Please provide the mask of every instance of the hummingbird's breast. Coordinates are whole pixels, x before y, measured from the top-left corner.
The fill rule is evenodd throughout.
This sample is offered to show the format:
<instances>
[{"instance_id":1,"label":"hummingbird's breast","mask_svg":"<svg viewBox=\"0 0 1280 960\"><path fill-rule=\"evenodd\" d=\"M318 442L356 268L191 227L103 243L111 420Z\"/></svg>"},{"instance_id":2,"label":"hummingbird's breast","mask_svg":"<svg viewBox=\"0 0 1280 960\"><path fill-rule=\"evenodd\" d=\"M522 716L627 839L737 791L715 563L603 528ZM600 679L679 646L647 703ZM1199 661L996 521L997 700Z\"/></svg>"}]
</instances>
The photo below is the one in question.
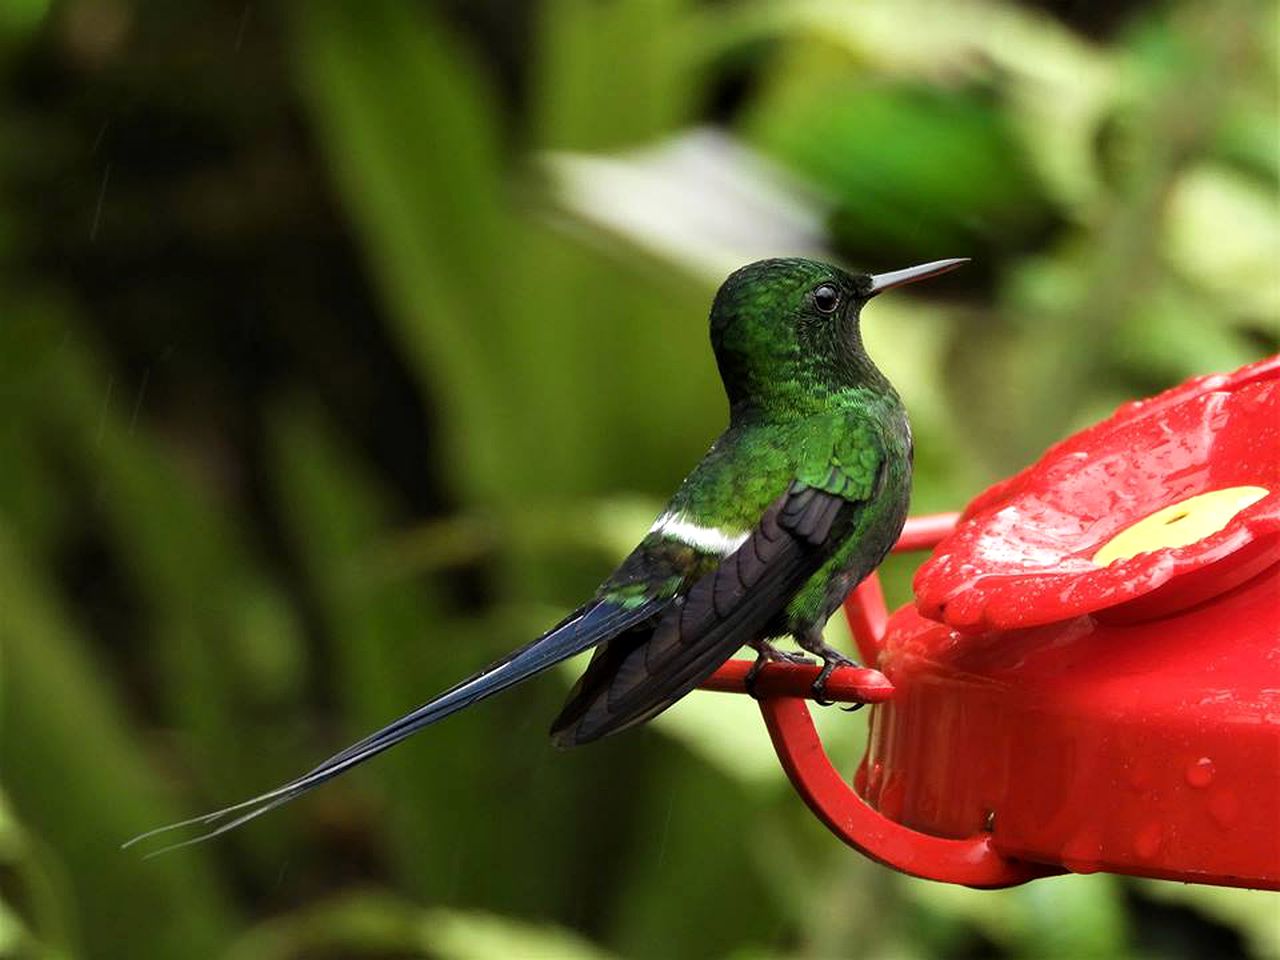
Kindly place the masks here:
<instances>
[{"instance_id":1,"label":"hummingbird's breast","mask_svg":"<svg viewBox=\"0 0 1280 960\"><path fill-rule=\"evenodd\" d=\"M878 480L867 499L859 502L855 521L832 547L829 559L792 598L777 632L799 635L814 627L821 628L853 588L881 564L900 535L908 513L912 478L913 442L905 409L894 395L883 405L871 412L883 447Z\"/></svg>"}]
</instances>

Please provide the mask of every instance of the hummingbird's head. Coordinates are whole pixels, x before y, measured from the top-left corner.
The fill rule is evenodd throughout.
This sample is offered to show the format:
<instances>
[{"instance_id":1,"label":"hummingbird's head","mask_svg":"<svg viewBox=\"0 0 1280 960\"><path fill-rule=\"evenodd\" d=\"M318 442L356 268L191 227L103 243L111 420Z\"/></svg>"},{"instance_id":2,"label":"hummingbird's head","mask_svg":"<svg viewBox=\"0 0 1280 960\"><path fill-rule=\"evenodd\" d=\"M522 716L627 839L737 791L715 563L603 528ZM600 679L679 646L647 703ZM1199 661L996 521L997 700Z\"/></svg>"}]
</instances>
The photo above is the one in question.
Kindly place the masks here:
<instances>
[{"instance_id":1,"label":"hummingbird's head","mask_svg":"<svg viewBox=\"0 0 1280 960\"><path fill-rule=\"evenodd\" d=\"M860 333L860 310L869 299L888 289L945 272L965 263L965 259L942 260L886 274L858 274L811 259L767 259L746 265L730 275L720 287L711 310L711 338L721 376L734 414L747 409L803 413L819 409L830 393L857 387L888 388L888 383L866 355Z\"/></svg>"}]
</instances>

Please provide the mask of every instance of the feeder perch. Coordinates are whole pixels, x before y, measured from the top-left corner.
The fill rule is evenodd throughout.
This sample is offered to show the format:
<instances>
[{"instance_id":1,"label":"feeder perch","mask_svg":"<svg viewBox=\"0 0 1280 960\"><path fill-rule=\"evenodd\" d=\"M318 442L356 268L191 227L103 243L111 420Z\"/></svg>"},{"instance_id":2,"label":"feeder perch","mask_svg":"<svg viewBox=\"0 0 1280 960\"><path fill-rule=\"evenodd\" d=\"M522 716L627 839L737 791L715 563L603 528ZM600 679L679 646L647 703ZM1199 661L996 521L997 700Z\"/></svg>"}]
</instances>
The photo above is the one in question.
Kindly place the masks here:
<instances>
[{"instance_id":1,"label":"feeder perch","mask_svg":"<svg viewBox=\"0 0 1280 960\"><path fill-rule=\"evenodd\" d=\"M1198 378L1153 398L1125 405L1112 417L1052 447L1039 462L982 493L962 513L910 519L895 550L937 549L915 577L916 602L888 615L874 574L853 591L844 606L866 667L836 670L827 689L830 700L872 704L867 752L851 783L830 764L803 700L817 668L770 663L757 683L761 711L783 768L806 803L847 844L878 861L915 876L979 887L1001 887L1056 873L1104 871L1182 881L1280 890L1280 356L1226 374ZM723 667L706 686L742 692L747 662Z\"/></svg>"}]
</instances>

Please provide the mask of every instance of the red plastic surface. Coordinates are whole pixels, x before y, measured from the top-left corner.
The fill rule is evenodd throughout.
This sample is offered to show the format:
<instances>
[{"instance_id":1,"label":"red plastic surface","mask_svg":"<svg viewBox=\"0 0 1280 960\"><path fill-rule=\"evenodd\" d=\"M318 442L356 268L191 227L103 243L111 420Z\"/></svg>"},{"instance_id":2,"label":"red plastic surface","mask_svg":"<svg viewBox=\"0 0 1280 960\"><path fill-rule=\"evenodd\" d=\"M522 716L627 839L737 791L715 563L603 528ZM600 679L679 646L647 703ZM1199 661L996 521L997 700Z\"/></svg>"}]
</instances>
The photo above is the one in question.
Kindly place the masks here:
<instances>
[{"instance_id":1,"label":"red plastic surface","mask_svg":"<svg viewBox=\"0 0 1280 960\"><path fill-rule=\"evenodd\" d=\"M916 575L917 606L924 615L967 633L1037 626L1091 613L1128 620L1170 614L1238 584L1280 559L1280 357L1273 357L1230 374L1198 378L1149 400L1124 405L1114 416L1054 446L1035 464L974 499L955 530ZM1245 509L1216 534L1184 547L1155 550L1102 567L1091 557L1116 534L1153 512L1197 494L1242 485L1265 486L1271 493Z\"/></svg>"}]
</instances>

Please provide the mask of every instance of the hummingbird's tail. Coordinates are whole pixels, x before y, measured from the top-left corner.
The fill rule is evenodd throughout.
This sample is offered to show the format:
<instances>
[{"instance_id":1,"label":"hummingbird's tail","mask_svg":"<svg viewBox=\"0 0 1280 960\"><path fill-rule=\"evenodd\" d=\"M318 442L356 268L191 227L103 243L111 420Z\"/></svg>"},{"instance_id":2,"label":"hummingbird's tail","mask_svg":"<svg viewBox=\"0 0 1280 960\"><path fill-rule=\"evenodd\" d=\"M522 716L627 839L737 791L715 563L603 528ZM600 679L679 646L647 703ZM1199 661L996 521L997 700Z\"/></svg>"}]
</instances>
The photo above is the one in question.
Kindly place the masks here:
<instances>
[{"instance_id":1,"label":"hummingbird's tail","mask_svg":"<svg viewBox=\"0 0 1280 960\"><path fill-rule=\"evenodd\" d=\"M427 726L545 670L657 615L667 605L667 601L649 601L630 607L598 601L577 610L549 632L451 688L410 713L329 758L309 772L277 788L253 798L204 815L148 831L125 842L122 850L156 835L188 827L207 827L204 833L150 852L148 857L216 837L294 799L393 746Z\"/></svg>"}]
</instances>

